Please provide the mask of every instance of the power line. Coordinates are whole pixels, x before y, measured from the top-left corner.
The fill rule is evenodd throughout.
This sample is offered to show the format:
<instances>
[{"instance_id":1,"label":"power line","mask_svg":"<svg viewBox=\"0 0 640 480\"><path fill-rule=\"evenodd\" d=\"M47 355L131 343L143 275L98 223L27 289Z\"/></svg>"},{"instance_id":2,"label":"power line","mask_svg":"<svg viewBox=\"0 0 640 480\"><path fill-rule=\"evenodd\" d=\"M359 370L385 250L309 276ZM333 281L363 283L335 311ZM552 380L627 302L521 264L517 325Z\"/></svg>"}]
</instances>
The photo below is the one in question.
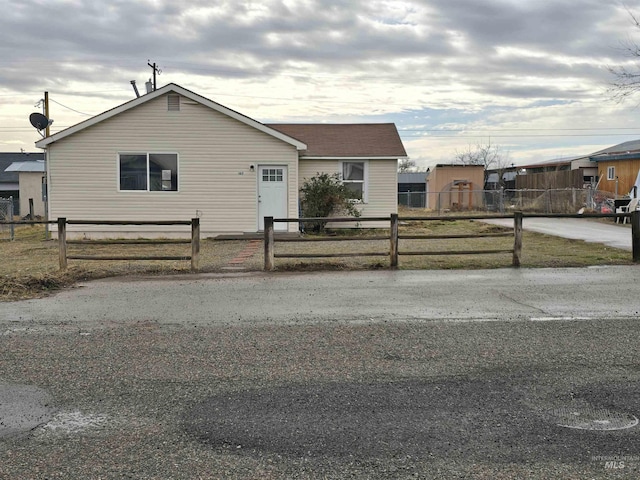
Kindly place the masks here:
<instances>
[{"instance_id":1,"label":"power line","mask_svg":"<svg viewBox=\"0 0 640 480\"><path fill-rule=\"evenodd\" d=\"M624 130L640 130L640 127L595 127L565 128L534 128L519 127L515 128L498 128L489 130L485 130L468 128L451 129L433 128L432 129L426 128L422 129L402 128L398 128L398 132L468 132L482 132L486 134L490 134L494 132L517 131L590 131L595 130L604 131L615 130L613 131Z\"/></svg>"},{"instance_id":2,"label":"power line","mask_svg":"<svg viewBox=\"0 0 640 480\"><path fill-rule=\"evenodd\" d=\"M605 133L599 134L595 133L591 134L483 134L477 133L479 134L453 135L400 135L406 138L474 138L485 137L508 138L512 138L539 137L543 138L556 137L603 137L626 136L633 136L633 133Z\"/></svg>"},{"instance_id":3,"label":"power line","mask_svg":"<svg viewBox=\"0 0 640 480\"><path fill-rule=\"evenodd\" d=\"M50 98L49 99L49 100L56 104L76 113L87 116L95 116L92 114L84 113L62 104L59 102Z\"/></svg>"}]
</instances>

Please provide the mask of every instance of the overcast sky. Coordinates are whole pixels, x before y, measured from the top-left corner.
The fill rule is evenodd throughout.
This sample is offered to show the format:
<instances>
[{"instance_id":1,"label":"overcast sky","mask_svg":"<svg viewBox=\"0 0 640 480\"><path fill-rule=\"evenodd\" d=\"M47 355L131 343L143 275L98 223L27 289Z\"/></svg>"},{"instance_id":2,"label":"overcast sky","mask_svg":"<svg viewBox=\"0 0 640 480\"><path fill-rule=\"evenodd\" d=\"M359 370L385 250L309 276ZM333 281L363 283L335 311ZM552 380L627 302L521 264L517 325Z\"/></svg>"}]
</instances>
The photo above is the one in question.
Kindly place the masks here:
<instances>
[{"instance_id":1,"label":"overcast sky","mask_svg":"<svg viewBox=\"0 0 640 480\"><path fill-rule=\"evenodd\" d=\"M277 0L246 1L185 0L0 0L0 151L38 151L33 143L40 138L27 120L46 89L49 93L53 133L134 98L130 80L136 80L141 91L152 73L146 61L156 62L161 70L158 86L173 82L262 122L396 122L410 157L423 167L452 161L456 153L478 143L496 143L515 164L584 154L640 137L640 96L622 104L612 101L606 91L613 78L606 67L633 62L621 46L640 39L640 30L633 25L629 11L640 13L640 1L590 0Z\"/></svg>"}]
</instances>

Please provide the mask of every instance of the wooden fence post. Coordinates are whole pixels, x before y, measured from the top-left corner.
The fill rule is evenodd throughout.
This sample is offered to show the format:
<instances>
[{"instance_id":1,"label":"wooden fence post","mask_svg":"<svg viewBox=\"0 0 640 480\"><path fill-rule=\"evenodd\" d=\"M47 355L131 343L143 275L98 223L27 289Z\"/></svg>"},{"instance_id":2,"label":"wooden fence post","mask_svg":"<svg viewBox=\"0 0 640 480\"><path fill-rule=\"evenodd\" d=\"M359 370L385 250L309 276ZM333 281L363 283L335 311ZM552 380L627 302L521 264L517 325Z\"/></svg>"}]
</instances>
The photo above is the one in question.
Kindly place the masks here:
<instances>
[{"instance_id":1,"label":"wooden fence post","mask_svg":"<svg viewBox=\"0 0 640 480\"><path fill-rule=\"evenodd\" d=\"M398 266L398 214L391 214L390 219L391 224L390 227L390 268L397 268Z\"/></svg>"},{"instance_id":2,"label":"wooden fence post","mask_svg":"<svg viewBox=\"0 0 640 480\"><path fill-rule=\"evenodd\" d=\"M66 233L66 218L57 218L58 230L59 257L59 265L61 270L65 270L67 267L67 256Z\"/></svg>"},{"instance_id":3,"label":"wooden fence post","mask_svg":"<svg viewBox=\"0 0 640 480\"><path fill-rule=\"evenodd\" d=\"M632 239L632 247L633 263L640 263L640 211L636 210L631 213Z\"/></svg>"},{"instance_id":4,"label":"wooden fence post","mask_svg":"<svg viewBox=\"0 0 640 480\"><path fill-rule=\"evenodd\" d=\"M198 270L199 266L200 240L200 225L199 218L192 218L191 223L191 244L192 248L191 259L191 270L195 272Z\"/></svg>"},{"instance_id":5,"label":"wooden fence post","mask_svg":"<svg viewBox=\"0 0 640 480\"><path fill-rule=\"evenodd\" d=\"M264 271L274 271L274 226L273 217L264 217Z\"/></svg>"},{"instance_id":6,"label":"wooden fence post","mask_svg":"<svg viewBox=\"0 0 640 480\"><path fill-rule=\"evenodd\" d=\"M512 266L516 267L520 267L521 261L522 244L523 224L523 212L515 212L514 217L514 246Z\"/></svg>"}]
</instances>

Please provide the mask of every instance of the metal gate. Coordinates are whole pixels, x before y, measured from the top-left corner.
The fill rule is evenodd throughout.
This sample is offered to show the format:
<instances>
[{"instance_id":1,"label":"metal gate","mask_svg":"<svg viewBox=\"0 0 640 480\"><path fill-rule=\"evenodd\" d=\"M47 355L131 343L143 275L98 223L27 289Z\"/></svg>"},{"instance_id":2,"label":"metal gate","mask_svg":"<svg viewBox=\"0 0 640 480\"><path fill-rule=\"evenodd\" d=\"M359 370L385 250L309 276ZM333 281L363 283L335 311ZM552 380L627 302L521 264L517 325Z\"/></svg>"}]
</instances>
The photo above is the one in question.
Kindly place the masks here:
<instances>
[{"instance_id":1,"label":"metal gate","mask_svg":"<svg viewBox=\"0 0 640 480\"><path fill-rule=\"evenodd\" d=\"M0 198L0 222L8 222L13 221L14 212L13 209L13 198L12 197L8 198ZM14 225L9 225L0 223L0 240L14 240Z\"/></svg>"}]
</instances>

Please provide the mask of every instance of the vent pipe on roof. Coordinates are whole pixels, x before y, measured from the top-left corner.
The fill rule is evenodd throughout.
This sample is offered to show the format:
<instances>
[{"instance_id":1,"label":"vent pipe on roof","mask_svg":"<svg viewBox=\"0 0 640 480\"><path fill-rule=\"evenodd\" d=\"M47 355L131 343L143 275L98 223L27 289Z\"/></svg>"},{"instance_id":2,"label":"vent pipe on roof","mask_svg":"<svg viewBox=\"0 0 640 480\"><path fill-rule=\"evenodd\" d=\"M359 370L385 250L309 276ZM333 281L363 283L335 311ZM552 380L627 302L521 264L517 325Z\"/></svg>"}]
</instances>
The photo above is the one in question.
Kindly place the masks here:
<instances>
[{"instance_id":1,"label":"vent pipe on roof","mask_svg":"<svg viewBox=\"0 0 640 480\"><path fill-rule=\"evenodd\" d=\"M141 97L140 96L139 92L136 85L136 81L135 80L131 80L130 82L133 88L137 98Z\"/></svg>"},{"instance_id":2,"label":"vent pipe on roof","mask_svg":"<svg viewBox=\"0 0 640 480\"><path fill-rule=\"evenodd\" d=\"M150 78L145 84L147 94L152 92L153 90L153 84Z\"/></svg>"}]
</instances>

